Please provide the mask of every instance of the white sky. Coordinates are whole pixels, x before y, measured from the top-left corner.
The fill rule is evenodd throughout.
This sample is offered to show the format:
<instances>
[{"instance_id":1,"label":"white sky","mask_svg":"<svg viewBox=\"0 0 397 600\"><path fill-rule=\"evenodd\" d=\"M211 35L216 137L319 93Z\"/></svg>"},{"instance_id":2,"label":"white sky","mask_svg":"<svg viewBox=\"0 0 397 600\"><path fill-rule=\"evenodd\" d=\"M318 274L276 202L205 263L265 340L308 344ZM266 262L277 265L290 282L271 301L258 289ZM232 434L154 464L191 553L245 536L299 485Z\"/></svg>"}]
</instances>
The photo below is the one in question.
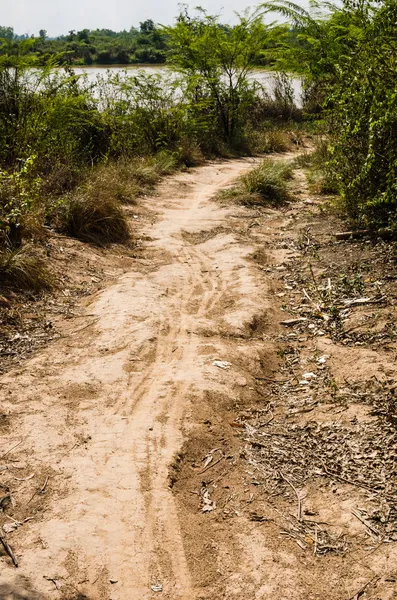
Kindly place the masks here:
<instances>
[{"instance_id":1,"label":"white sky","mask_svg":"<svg viewBox=\"0 0 397 600\"><path fill-rule=\"evenodd\" d=\"M51 37L64 34L71 30L107 28L118 31L125 29L129 30L132 25L138 26L141 21L152 19L156 22L164 24L171 24L178 13L178 0L5 0L0 0L0 25L13 27L16 33L21 34L26 33L38 35L39 29L45 29ZM250 6L257 6L255 0L199 0L191 2L185 2L192 7L199 5L206 9L212 14L216 14L222 11L222 18L225 22L232 21L234 11L241 11ZM306 0L297 0L297 3L306 4Z\"/></svg>"}]
</instances>

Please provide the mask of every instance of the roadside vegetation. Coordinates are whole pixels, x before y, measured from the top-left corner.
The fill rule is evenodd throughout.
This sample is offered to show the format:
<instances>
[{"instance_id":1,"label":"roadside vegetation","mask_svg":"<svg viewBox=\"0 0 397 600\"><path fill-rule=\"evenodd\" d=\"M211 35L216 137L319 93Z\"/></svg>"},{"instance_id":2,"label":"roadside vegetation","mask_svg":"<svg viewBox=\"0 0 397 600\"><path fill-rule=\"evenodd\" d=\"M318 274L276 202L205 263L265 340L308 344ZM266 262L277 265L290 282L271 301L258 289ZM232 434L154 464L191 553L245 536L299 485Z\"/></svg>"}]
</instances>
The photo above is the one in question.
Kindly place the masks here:
<instances>
[{"instance_id":1,"label":"roadside vegetation","mask_svg":"<svg viewBox=\"0 0 397 600\"><path fill-rule=\"evenodd\" d=\"M309 11L286 0L264 3L263 8L268 11L275 11L287 18L298 35L291 39L286 36L282 45L273 52L276 68L293 71L301 74L305 82L304 104L315 117L323 135L318 150L313 156L310 175L312 182L327 193L332 192L340 196L342 213L349 219L353 227L375 232L386 227L393 237L397 230L397 61L397 37L396 33L397 5L394 0L344 0L341 5L312 1Z\"/></svg>"},{"instance_id":2,"label":"roadside vegetation","mask_svg":"<svg viewBox=\"0 0 397 600\"><path fill-rule=\"evenodd\" d=\"M36 56L39 64L45 66L49 59L55 59L59 64L76 66L97 64L104 65L116 64L121 65L145 63L150 64L163 64L166 60L166 36L161 28L151 20L146 20L140 24L139 28L132 27L127 31L116 32L109 29L70 31L65 35L54 38L49 38L45 29L41 29L38 36L31 36L27 34L17 35L11 27L0 27L0 38L7 40L9 46L17 50L24 43L29 42L29 52ZM0 49L1 54L7 53L7 46Z\"/></svg>"},{"instance_id":3,"label":"roadside vegetation","mask_svg":"<svg viewBox=\"0 0 397 600\"><path fill-rule=\"evenodd\" d=\"M216 18L199 9L193 17L183 10L174 27L163 28L162 35L167 37L169 71L152 74L139 71L109 74L92 83L69 68L58 70L52 57L47 58L44 64L35 39L3 39L0 60L0 212L1 251L5 258L0 264L3 281L18 287L17 271L10 277L10 265L29 255L29 249L45 240L49 229L98 245L127 242L132 235L123 205L134 204L140 195L152 192L159 179L175 170L200 164L206 157L229 156L285 149L290 145L292 117L299 118L288 77L279 76L272 96L249 77L267 42L274 39L274 31L264 25L259 12L243 14L234 28L224 28ZM48 287L40 267L34 289ZM26 287L26 279L21 276L21 287Z\"/></svg>"},{"instance_id":4,"label":"roadside vegetation","mask_svg":"<svg viewBox=\"0 0 397 600\"><path fill-rule=\"evenodd\" d=\"M300 147L306 131L314 132L318 141L316 151L299 156L314 190L340 196L339 207L353 227L370 231L385 228L393 235L396 229L397 176L396 7L393 1L346 0L338 7L313 1L309 11L284 0L263 3L256 11L243 13L234 27L226 26L200 8L192 15L184 7L172 27L159 28L150 20L128 34L131 44L128 62L139 47L158 47L170 68L153 75L140 71L109 74L92 83L69 67L58 69L59 65L76 62L81 49L95 40L97 57L101 39L120 39L111 32L71 32L66 40L48 40L45 31L38 38L16 37L12 29L1 27L0 60L0 279L18 287L17 268L11 277L11 265L37 258L40 264L33 288L48 287L38 250L51 229L97 245L128 242L132 234L123 205L133 204L140 195L152 192L159 179L174 170L198 165L207 157L265 154ZM251 203L281 202L287 199L289 168L267 160L239 182L233 193ZM277 73L272 95L252 77L253 69L259 64L271 64ZM288 71L302 76L305 88L300 109L297 105ZM277 11L291 24L264 24L264 15ZM27 285L21 274L21 288Z\"/></svg>"}]
</instances>

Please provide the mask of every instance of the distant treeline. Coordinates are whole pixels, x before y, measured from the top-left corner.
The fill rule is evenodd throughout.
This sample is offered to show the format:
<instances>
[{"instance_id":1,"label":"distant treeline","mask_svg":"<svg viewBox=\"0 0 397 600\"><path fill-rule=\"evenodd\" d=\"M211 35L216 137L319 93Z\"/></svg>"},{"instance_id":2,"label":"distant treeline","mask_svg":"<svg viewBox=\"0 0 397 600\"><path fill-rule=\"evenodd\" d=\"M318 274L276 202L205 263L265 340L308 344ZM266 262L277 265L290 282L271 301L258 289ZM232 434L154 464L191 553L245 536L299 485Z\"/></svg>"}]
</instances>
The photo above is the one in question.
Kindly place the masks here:
<instances>
[{"instance_id":1,"label":"distant treeline","mask_svg":"<svg viewBox=\"0 0 397 600\"><path fill-rule=\"evenodd\" d=\"M48 36L46 30L40 30L38 36L25 34L21 35L16 34L13 28L0 26L0 56L25 54L27 50L35 57L38 64L43 66L48 64L51 60L60 65L80 66L96 64L100 65L159 64L165 64L169 47L169 36L166 28L159 26L152 20L147 20L139 24L139 28L132 27L129 31L116 32L109 29L83 30L79 31L71 30L68 34L53 38ZM296 36L295 30L280 26L273 27L273 33L262 46L265 51L284 40L286 35L290 39ZM271 63L264 55L258 54L256 61L258 66L265 66ZM230 32L234 28L221 24L218 26L226 32Z\"/></svg>"},{"instance_id":2,"label":"distant treeline","mask_svg":"<svg viewBox=\"0 0 397 600\"><path fill-rule=\"evenodd\" d=\"M105 64L136 64L143 63L160 64L165 62L166 55L167 37L163 31L150 19L140 24L139 29L133 27L128 31L115 32L109 29L100 29L94 30L84 29L80 31L71 30L68 34L54 38L50 38L45 30L40 30L38 37L26 35L16 35L11 27L0 27L0 37L17 46L28 40L31 41L30 51L36 55L42 64L47 64L49 59L53 57L59 64L78 65ZM0 55L5 52L5 48L0 48Z\"/></svg>"}]
</instances>

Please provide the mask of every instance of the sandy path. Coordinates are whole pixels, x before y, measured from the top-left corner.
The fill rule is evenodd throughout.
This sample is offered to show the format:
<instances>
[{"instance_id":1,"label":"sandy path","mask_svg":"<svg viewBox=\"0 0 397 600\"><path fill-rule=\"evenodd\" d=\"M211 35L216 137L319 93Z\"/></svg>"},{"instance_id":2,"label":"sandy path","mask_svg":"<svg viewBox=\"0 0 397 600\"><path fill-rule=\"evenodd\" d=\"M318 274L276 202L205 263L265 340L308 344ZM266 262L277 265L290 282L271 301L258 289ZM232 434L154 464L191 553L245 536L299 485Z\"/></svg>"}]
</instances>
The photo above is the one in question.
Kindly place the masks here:
<instances>
[{"instance_id":1,"label":"sandy path","mask_svg":"<svg viewBox=\"0 0 397 600\"><path fill-rule=\"evenodd\" d=\"M152 238L151 246L163 259L163 265L144 274L131 272L96 296L87 307L87 321L50 346L24 365L23 369L2 378L2 405L18 422L18 439L24 439L20 457L30 456L28 464L35 477L21 484L18 498L28 498L49 474L48 488L42 498L37 494L32 502L20 501L26 515L37 517L13 535L13 543L20 558L18 571L9 566L1 573L1 583L25 588L29 585L44 597L56 597L123 600L143 600L154 597L151 586L162 583L162 598L185 599L196 597L190 577L176 504L168 481L170 463L183 444L183 430L195 425L188 423L190 402L209 387L216 387L219 369L211 365L216 354L209 357L201 348L206 343L205 330L214 326L214 319L233 330L243 327L245 318L257 310L254 297L258 291L245 259L250 250L238 244L227 231L209 237L209 242L198 245L190 243L186 233L209 232L225 223L231 213L210 201L213 194L250 166L250 161L239 160L209 165L174 178L162 185L159 197L148 201L160 213L157 222L148 233ZM225 317L220 301L226 297L234 296L233 307ZM62 585L60 593L54 588L58 585L44 578L53 578ZM39 503L45 503L45 515L41 516Z\"/></svg>"}]
</instances>

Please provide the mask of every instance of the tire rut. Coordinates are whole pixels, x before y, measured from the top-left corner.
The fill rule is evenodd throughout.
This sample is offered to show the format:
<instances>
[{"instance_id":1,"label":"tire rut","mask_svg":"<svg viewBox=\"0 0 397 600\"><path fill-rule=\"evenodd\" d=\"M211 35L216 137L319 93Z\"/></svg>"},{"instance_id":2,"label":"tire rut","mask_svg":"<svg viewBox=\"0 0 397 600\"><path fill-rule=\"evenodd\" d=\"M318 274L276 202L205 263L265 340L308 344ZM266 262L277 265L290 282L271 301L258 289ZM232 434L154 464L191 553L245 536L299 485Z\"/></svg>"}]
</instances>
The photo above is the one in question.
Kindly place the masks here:
<instances>
[{"instance_id":1,"label":"tire rut","mask_svg":"<svg viewBox=\"0 0 397 600\"><path fill-rule=\"evenodd\" d=\"M184 240L183 231L190 227L198 231L214 228L222 217L223 211L209 202L218 189L250 166L245 160L226 162L224 171L211 164L174 179L190 183L186 195L176 200L168 195L167 182L156 200L161 217L154 227L153 245L171 257L168 263L145 275L128 273L98 295L87 309L96 319L95 326L75 337L75 345L66 356L61 342L57 342L29 362L22 373L4 378L15 396L26 394L33 410L20 419L20 431L29 441L33 461L53 466L61 492L48 504L45 522L25 528L24 551L21 572L45 596L49 590L41 575L56 570L62 581L72 582L78 592L93 600L120 600L150 600L153 596L151 585L161 583L165 600L194 600L196 592L191 580L177 505L169 485L169 468L182 443L189 396L200 395L205 387L206 367L199 351L200 336L195 334L202 320L218 307L224 294L233 284L214 269L214 257ZM69 567L71 555L79 556L78 567ZM15 575L7 570L6 581L12 583ZM38 548L36 542L38 535L46 544ZM38 380L34 376L34 371L43 374ZM119 583L109 586L110 577Z\"/></svg>"}]
</instances>

